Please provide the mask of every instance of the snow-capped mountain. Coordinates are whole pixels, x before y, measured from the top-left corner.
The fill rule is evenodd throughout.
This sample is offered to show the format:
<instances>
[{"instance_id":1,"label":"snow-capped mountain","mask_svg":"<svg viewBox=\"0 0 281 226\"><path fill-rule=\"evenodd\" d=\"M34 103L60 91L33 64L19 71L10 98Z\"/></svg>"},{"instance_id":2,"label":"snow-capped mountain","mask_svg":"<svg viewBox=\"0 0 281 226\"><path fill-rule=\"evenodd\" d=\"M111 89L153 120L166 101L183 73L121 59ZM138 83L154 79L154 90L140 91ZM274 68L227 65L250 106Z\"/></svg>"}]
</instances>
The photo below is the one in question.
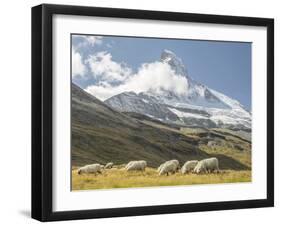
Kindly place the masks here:
<instances>
[{"instance_id":1,"label":"snow-capped mountain","mask_svg":"<svg viewBox=\"0 0 281 226\"><path fill-rule=\"evenodd\" d=\"M173 91L162 89L157 91L153 90L138 93L128 92L121 93L110 98L105 101L106 104L121 112L137 112L162 121L190 126L221 127L247 129L251 129L251 114L237 101L194 80L188 75L187 70L181 59L177 57L174 53L168 50L163 50L160 61L164 64L168 64L175 73L179 76L184 76L187 81L187 90L183 94L179 94Z\"/></svg>"}]
</instances>

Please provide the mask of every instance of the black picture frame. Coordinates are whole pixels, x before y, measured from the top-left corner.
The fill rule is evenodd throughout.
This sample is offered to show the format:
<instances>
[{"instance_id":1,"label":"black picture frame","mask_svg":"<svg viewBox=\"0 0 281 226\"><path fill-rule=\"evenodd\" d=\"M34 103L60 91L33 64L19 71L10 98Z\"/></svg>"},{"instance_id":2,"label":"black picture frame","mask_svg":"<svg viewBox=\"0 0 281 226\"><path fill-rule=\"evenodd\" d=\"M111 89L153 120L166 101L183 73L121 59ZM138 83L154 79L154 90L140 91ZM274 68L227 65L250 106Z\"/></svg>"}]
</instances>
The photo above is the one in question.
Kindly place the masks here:
<instances>
[{"instance_id":1,"label":"black picture frame","mask_svg":"<svg viewBox=\"0 0 281 226\"><path fill-rule=\"evenodd\" d=\"M197 14L169 12L123 9L57 5L43 4L32 8L32 218L43 221L71 220L75 219L98 218L130 216L140 215L161 214L202 211L221 210L250 208L265 207L270 207L274 206L274 19L230 16ZM154 206L86 210L78 210L58 212L52 211L52 122L53 98L52 91L52 19L55 14L107 17L114 18L143 19L151 20L174 21L204 23L235 25L260 26L267 28L267 198L255 200L200 203L190 204L177 204Z\"/></svg>"}]
</instances>

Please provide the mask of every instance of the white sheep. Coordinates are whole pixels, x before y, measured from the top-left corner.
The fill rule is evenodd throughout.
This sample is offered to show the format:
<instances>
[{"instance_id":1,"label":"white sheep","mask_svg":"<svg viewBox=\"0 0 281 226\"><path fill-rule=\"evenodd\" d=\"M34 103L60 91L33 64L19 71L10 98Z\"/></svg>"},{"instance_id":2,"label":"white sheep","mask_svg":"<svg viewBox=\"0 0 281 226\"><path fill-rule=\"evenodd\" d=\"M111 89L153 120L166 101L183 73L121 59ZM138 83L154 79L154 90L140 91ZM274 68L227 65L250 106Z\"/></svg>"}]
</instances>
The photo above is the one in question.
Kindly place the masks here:
<instances>
[{"instance_id":1,"label":"white sheep","mask_svg":"<svg viewBox=\"0 0 281 226\"><path fill-rule=\"evenodd\" d=\"M198 163L198 161L196 160L190 160L192 161L188 161L182 166L181 171L182 174L186 174L187 173L192 172Z\"/></svg>"},{"instance_id":2,"label":"white sheep","mask_svg":"<svg viewBox=\"0 0 281 226\"><path fill-rule=\"evenodd\" d=\"M114 164L111 162L110 162L106 164L104 168L107 169L111 169L112 168Z\"/></svg>"},{"instance_id":3,"label":"white sheep","mask_svg":"<svg viewBox=\"0 0 281 226\"><path fill-rule=\"evenodd\" d=\"M100 173L101 173L102 167L102 165L98 164L93 164L89 165L86 165L78 169L78 174L91 173L95 173L93 174Z\"/></svg>"},{"instance_id":4,"label":"white sheep","mask_svg":"<svg viewBox=\"0 0 281 226\"><path fill-rule=\"evenodd\" d=\"M170 173L174 174L179 168L179 161L177 160L172 160L168 161L163 164L158 168L160 168L159 171L159 175L165 175L163 174L169 175L169 173Z\"/></svg>"},{"instance_id":5,"label":"white sheep","mask_svg":"<svg viewBox=\"0 0 281 226\"><path fill-rule=\"evenodd\" d=\"M126 171L131 165L132 165L140 161L131 161L125 166ZM143 160L139 160L141 161Z\"/></svg>"},{"instance_id":6,"label":"white sheep","mask_svg":"<svg viewBox=\"0 0 281 226\"><path fill-rule=\"evenodd\" d=\"M125 168L128 171L144 171L147 165L146 161L142 160L138 160L140 161L133 161L129 162Z\"/></svg>"},{"instance_id":7,"label":"white sheep","mask_svg":"<svg viewBox=\"0 0 281 226\"><path fill-rule=\"evenodd\" d=\"M160 172L162 168L166 163L173 162L178 165L178 169L179 167L179 161L174 159L175 160L170 160L163 163L158 167L157 172L159 173Z\"/></svg>"},{"instance_id":8,"label":"white sheep","mask_svg":"<svg viewBox=\"0 0 281 226\"><path fill-rule=\"evenodd\" d=\"M211 158L205 159L198 162L198 163L194 169L194 172L198 174L203 173L210 173L215 172L213 171L219 172L219 163L217 158L213 157Z\"/></svg>"}]
</instances>

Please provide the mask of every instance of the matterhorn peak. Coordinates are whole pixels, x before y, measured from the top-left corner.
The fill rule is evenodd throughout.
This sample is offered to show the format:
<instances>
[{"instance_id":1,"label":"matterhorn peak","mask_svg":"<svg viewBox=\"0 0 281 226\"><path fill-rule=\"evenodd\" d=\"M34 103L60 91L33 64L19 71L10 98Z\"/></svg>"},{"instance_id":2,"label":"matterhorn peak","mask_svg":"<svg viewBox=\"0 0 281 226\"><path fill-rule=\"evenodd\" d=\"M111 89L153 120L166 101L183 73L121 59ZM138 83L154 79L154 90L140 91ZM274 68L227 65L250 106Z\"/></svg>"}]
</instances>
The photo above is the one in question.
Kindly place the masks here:
<instances>
[{"instance_id":1,"label":"matterhorn peak","mask_svg":"<svg viewBox=\"0 0 281 226\"><path fill-rule=\"evenodd\" d=\"M177 57L175 53L169 50L165 49L164 49L161 55L161 62L169 64L171 67L176 73L177 74L184 76L187 76L187 72L186 68L181 59L182 58Z\"/></svg>"}]
</instances>

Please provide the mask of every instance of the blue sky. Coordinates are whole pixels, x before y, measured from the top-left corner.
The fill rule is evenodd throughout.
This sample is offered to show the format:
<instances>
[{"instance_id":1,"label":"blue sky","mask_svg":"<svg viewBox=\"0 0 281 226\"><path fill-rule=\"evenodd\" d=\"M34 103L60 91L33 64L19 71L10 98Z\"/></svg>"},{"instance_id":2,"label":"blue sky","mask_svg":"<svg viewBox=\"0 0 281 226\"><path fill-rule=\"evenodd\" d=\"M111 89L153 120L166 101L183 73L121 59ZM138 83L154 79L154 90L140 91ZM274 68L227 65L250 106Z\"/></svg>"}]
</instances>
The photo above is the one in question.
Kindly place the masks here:
<instances>
[{"instance_id":1,"label":"blue sky","mask_svg":"<svg viewBox=\"0 0 281 226\"><path fill-rule=\"evenodd\" d=\"M122 84L127 82L133 74L138 74L139 79L150 71L150 73L155 73L161 71L155 63L159 60L161 54L164 49L172 50L179 58L181 58L187 69L188 75L197 81L209 87L225 94L237 100L249 110L251 110L251 43L229 42L204 41L188 40L163 39L149 38L137 38L106 36L84 36L72 35L72 57L73 67L72 80L77 84L88 91L95 90L95 94L102 99L106 98L121 90ZM136 86L132 85L133 89L139 89ZM120 87L113 92L113 88ZM149 64L143 67L144 62Z\"/></svg>"}]
</instances>

